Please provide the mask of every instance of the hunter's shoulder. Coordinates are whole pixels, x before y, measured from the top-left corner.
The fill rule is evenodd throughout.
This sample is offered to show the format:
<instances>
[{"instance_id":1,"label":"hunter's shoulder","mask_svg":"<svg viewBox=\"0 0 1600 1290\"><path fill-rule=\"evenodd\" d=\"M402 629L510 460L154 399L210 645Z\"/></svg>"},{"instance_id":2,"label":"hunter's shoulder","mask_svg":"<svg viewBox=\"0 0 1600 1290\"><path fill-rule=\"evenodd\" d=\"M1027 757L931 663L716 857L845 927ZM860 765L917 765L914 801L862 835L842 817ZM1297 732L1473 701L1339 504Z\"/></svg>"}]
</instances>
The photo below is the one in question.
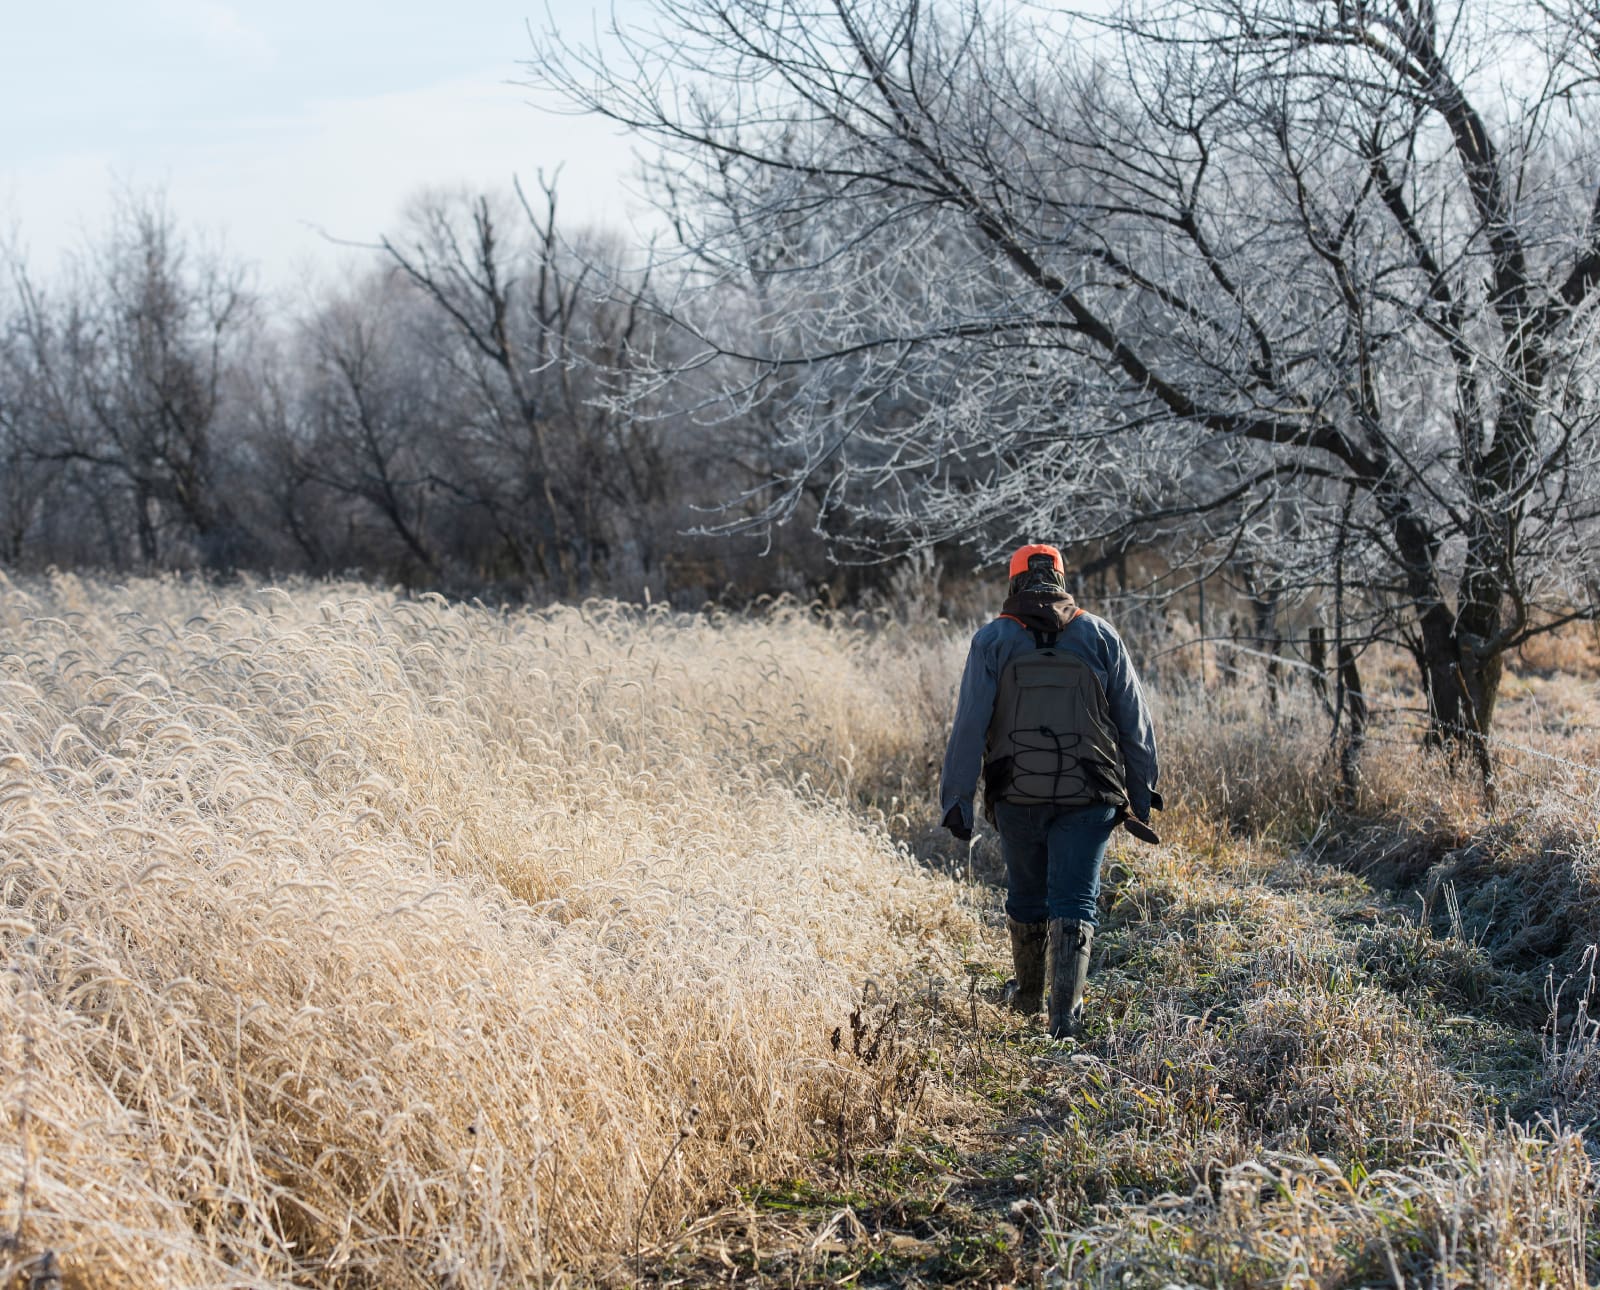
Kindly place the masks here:
<instances>
[{"instance_id":1,"label":"hunter's shoulder","mask_svg":"<svg viewBox=\"0 0 1600 1290\"><path fill-rule=\"evenodd\" d=\"M972 637L973 648L986 648L996 646L1019 635L1025 635L1025 630L1014 620L997 616L980 626Z\"/></svg>"},{"instance_id":2,"label":"hunter's shoulder","mask_svg":"<svg viewBox=\"0 0 1600 1290\"><path fill-rule=\"evenodd\" d=\"M1111 622L1089 610L1081 608L1071 624L1084 633L1120 643L1121 637Z\"/></svg>"},{"instance_id":3,"label":"hunter's shoulder","mask_svg":"<svg viewBox=\"0 0 1600 1290\"><path fill-rule=\"evenodd\" d=\"M1108 620L1087 610L1082 610L1074 620L1069 629L1076 636L1081 648L1089 648L1109 666L1127 654L1127 647L1114 625Z\"/></svg>"}]
</instances>

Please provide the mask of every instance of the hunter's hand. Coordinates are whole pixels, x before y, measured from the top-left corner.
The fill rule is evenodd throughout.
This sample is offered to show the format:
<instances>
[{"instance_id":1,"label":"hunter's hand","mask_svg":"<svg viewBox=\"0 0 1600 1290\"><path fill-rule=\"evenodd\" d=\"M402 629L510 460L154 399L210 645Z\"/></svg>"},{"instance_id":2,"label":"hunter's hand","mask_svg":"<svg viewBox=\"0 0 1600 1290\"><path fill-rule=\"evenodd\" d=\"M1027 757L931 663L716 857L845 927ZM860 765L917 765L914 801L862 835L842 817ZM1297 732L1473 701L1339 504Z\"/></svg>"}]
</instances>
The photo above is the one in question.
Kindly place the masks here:
<instances>
[{"instance_id":1,"label":"hunter's hand","mask_svg":"<svg viewBox=\"0 0 1600 1290\"><path fill-rule=\"evenodd\" d=\"M951 807L942 821L942 826L948 830L958 842L969 842L973 836L971 827L964 822L960 806L956 805Z\"/></svg>"}]
</instances>

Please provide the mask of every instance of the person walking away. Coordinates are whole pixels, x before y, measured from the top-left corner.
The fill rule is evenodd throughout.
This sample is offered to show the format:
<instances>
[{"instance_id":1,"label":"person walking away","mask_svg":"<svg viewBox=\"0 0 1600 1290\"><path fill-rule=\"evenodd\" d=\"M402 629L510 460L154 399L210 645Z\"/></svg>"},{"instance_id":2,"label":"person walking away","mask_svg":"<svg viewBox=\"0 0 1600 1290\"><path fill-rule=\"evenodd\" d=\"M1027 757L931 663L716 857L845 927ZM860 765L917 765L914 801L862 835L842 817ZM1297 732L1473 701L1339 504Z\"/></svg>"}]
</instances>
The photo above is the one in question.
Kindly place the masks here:
<instances>
[{"instance_id":1,"label":"person walking away","mask_svg":"<svg viewBox=\"0 0 1600 1290\"><path fill-rule=\"evenodd\" d=\"M1012 1008L1030 1016L1041 1011L1048 978L1050 1035L1065 1038L1081 1029L1084 991L1096 921L1101 866L1110 836L1119 823L1146 842L1159 841L1149 824L1150 810L1161 808L1155 735L1147 704L1126 647L1111 624L1079 607L1066 589L1063 558L1054 546L1031 544L1019 548L1010 559L1008 593L999 616L974 634L966 663L939 787L942 823L959 841L970 841L974 824L974 798L981 769L986 814L998 830L1007 874L1006 911L1015 971L1007 992Z\"/></svg>"}]
</instances>

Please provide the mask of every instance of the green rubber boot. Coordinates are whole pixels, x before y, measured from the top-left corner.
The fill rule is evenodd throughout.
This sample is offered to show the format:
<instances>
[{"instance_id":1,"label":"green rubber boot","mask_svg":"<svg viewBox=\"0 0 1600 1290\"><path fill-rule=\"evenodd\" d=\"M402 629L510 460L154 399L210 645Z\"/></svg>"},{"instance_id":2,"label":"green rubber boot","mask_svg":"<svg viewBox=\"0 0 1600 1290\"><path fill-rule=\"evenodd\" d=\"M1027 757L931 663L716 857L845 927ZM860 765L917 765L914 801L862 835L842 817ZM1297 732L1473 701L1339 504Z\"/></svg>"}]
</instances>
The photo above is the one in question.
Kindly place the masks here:
<instances>
[{"instance_id":1,"label":"green rubber boot","mask_svg":"<svg viewBox=\"0 0 1600 1290\"><path fill-rule=\"evenodd\" d=\"M1088 973L1094 929L1092 924L1077 920L1055 919L1048 923L1048 945L1050 972L1048 1021L1051 1038L1067 1038L1077 1033L1082 1025L1083 999Z\"/></svg>"},{"instance_id":2,"label":"green rubber boot","mask_svg":"<svg viewBox=\"0 0 1600 1290\"><path fill-rule=\"evenodd\" d=\"M1013 1011L1030 1016L1039 1014L1043 1010L1048 932L1048 923L1022 923L1007 917L1014 969L1014 976L1006 985L1004 995L1006 1002Z\"/></svg>"}]
</instances>

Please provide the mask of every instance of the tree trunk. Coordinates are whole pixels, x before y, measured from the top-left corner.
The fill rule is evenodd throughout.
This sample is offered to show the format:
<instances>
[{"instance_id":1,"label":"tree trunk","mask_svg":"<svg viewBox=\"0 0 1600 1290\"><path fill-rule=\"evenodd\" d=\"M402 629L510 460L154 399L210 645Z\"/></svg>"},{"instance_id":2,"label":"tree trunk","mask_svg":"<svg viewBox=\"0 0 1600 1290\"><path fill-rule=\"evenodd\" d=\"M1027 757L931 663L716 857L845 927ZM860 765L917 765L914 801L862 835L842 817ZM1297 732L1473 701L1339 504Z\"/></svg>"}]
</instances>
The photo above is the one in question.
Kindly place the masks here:
<instances>
[{"instance_id":1,"label":"tree trunk","mask_svg":"<svg viewBox=\"0 0 1600 1290\"><path fill-rule=\"evenodd\" d=\"M1503 586L1485 551L1469 550L1469 566L1459 585L1460 613L1451 610L1441 590L1437 565L1439 542L1409 505L1409 501L1379 492L1380 501L1389 511L1397 549L1414 602L1419 606L1420 642L1416 658L1429 712L1428 746L1471 750L1487 784L1490 774L1486 738L1490 731L1504 662L1498 652L1479 655L1472 644L1492 640L1498 632Z\"/></svg>"},{"instance_id":2,"label":"tree trunk","mask_svg":"<svg viewBox=\"0 0 1600 1290\"><path fill-rule=\"evenodd\" d=\"M1441 746L1458 737L1464 727L1462 707L1462 691L1458 674L1459 650L1456 638L1454 616L1445 604L1436 601L1420 618L1421 647L1418 657L1420 677L1427 703L1430 724L1426 741L1432 746Z\"/></svg>"},{"instance_id":3,"label":"tree trunk","mask_svg":"<svg viewBox=\"0 0 1600 1290\"><path fill-rule=\"evenodd\" d=\"M1464 642L1459 620L1442 604L1436 604L1421 618L1422 642L1418 662L1427 699L1430 722L1425 742L1428 746L1444 748L1454 753L1470 752L1487 788L1492 786L1492 767L1487 741L1491 729L1503 667L1503 655L1496 653L1482 659Z\"/></svg>"},{"instance_id":4,"label":"tree trunk","mask_svg":"<svg viewBox=\"0 0 1600 1290\"><path fill-rule=\"evenodd\" d=\"M1340 751L1341 801L1349 809L1356 805L1359 786L1359 760L1364 743L1369 711L1354 651L1349 645L1341 642L1338 648L1337 664L1340 698L1349 723L1347 736Z\"/></svg>"},{"instance_id":5,"label":"tree trunk","mask_svg":"<svg viewBox=\"0 0 1600 1290\"><path fill-rule=\"evenodd\" d=\"M135 488L135 517L140 556L145 571L153 570L156 566L159 552L152 509L154 501L151 489L141 481Z\"/></svg>"},{"instance_id":6,"label":"tree trunk","mask_svg":"<svg viewBox=\"0 0 1600 1290\"><path fill-rule=\"evenodd\" d=\"M1280 675L1279 656L1282 644L1282 636L1277 627L1278 607L1278 593L1274 590L1256 593L1251 596L1255 648L1268 656L1266 667L1269 707L1276 712L1279 703Z\"/></svg>"},{"instance_id":7,"label":"tree trunk","mask_svg":"<svg viewBox=\"0 0 1600 1290\"><path fill-rule=\"evenodd\" d=\"M1307 660L1312 669L1311 682L1314 690L1318 697L1326 701L1327 697L1327 628L1319 624L1310 626L1308 630Z\"/></svg>"}]
</instances>

